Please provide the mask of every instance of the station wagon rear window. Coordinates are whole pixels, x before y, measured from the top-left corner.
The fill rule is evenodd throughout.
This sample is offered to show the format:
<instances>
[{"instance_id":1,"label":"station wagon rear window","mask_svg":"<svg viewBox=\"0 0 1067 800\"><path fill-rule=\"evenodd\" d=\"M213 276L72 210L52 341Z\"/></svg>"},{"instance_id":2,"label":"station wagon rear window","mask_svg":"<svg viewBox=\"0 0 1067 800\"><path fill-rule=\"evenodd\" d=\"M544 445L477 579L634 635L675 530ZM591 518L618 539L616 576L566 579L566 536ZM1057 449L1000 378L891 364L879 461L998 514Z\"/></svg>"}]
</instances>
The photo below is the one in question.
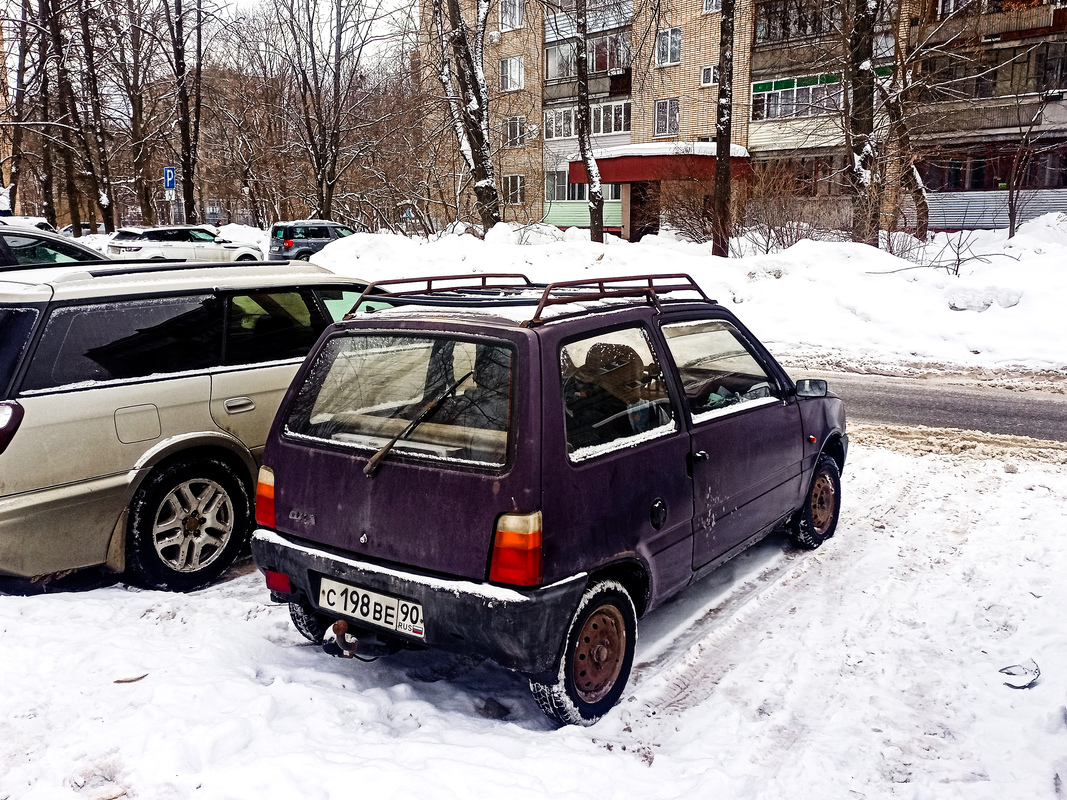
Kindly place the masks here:
<instances>
[{"instance_id":1,"label":"station wagon rear window","mask_svg":"<svg viewBox=\"0 0 1067 800\"><path fill-rule=\"evenodd\" d=\"M287 435L318 440L375 454L397 437L387 458L413 457L498 466L505 464L511 419L514 356L510 346L445 337L378 335L353 335L334 338L318 353L286 421Z\"/></svg>"}]
</instances>

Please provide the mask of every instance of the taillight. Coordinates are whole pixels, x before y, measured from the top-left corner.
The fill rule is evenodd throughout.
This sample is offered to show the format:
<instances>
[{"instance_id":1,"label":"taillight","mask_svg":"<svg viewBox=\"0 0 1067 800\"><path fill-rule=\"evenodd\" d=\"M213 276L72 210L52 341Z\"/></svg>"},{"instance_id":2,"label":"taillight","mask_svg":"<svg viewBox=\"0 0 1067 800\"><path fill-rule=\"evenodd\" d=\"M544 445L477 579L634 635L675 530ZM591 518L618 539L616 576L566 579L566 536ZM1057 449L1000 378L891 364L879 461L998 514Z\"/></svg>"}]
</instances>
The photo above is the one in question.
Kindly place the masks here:
<instances>
[{"instance_id":1,"label":"taillight","mask_svg":"<svg viewBox=\"0 0 1067 800\"><path fill-rule=\"evenodd\" d=\"M293 247L294 241L293 239L284 239L283 242L283 248L286 249Z\"/></svg>"},{"instance_id":2,"label":"taillight","mask_svg":"<svg viewBox=\"0 0 1067 800\"><path fill-rule=\"evenodd\" d=\"M526 514L505 514L500 517L496 528L490 570L490 582L516 586L536 586L542 582L542 516L540 511Z\"/></svg>"},{"instance_id":3,"label":"taillight","mask_svg":"<svg viewBox=\"0 0 1067 800\"><path fill-rule=\"evenodd\" d=\"M266 585L270 591L284 595L292 594L292 586L288 575L268 569L265 571Z\"/></svg>"},{"instance_id":4,"label":"taillight","mask_svg":"<svg viewBox=\"0 0 1067 800\"><path fill-rule=\"evenodd\" d=\"M275 527L275 495L274 474L272 469L266 466L261 466L258 475L255 504L255 517L258 525L271 528Z\"/></svg>"},{"instance_id":5,"label":"taillight","mask_svg":"<svg viewBox=\"0 0 1067 800\"><path fill-rule=\"evenodd\" d=\"M0 402L0 453L3 453L13 438L24 416L24 408L15 401Z\"/></svg>"}]
</instances>

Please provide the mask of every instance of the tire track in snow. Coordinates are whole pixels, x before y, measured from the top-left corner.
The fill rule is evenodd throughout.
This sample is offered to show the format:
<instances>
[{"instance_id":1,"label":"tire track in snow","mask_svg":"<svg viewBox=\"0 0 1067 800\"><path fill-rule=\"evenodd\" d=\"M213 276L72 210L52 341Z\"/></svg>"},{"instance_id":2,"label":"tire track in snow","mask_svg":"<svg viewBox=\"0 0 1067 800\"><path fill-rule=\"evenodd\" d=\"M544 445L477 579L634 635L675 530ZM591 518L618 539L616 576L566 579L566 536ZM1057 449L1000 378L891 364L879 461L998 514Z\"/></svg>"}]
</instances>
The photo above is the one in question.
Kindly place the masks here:
<instances>
[{"instance_id":1,"label":"tire track in snow","mask_svg":"<svg viewBox=\"0 0 1067 800\"><path fill-rule=\"evenodd\" d=\"M786 549L781 557L752 579L736 588L726 600L708 609L677 636L673 644L650 660L635 665L628 702L635 715L647 717L681 714L708 699L724 676L736 667L736 661L728 656L753 633L784 614L796 612L797 595L787 592L812 572L819 573L830 567L837 573L846 572L866 555L864 540L869 533L885 528L887 521L899 517L901 508L906 507L915 487L904 480L898 484L884 483L870 490L863 509L850 513L847 505L835 538L816 551Z\"/></svg>"}]
</instances>

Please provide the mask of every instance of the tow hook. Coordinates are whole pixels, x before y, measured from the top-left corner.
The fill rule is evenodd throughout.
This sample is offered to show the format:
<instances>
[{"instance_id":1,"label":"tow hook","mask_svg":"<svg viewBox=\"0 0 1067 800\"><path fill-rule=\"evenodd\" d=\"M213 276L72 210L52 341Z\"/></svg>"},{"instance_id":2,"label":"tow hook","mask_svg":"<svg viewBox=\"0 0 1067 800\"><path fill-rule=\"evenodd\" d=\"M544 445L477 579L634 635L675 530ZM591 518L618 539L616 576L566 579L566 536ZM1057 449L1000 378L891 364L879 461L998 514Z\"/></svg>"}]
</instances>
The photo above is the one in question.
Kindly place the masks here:
<instances>
[{"instance_id":1,"label":"tow hook","mask_svg":"<svg viewBox=\"0 0 1067 800\"><path fill-rule=\"evenodd\" d=\"M359 644L358 639L348 637L348 623L344 620L337 620L324 637L322 646L325 652L333 656L345 658L351 658L355 657Z\"/></svg>"},{"instance_id":2,"label":"tow hook","mask_svg":"<svg viewBox=\"0 0 1067 800\"><path fill-rule=\"evenodd\" d=\"M324 651L330 655L343 658L356 658L363 661L372 661L384 655L389 655L397 652L403 647L403 643L396 639L384 638L372 632L362 631L359 638L349 632L349 623L344 620L338 620L324 633L322 645Z\"/></svg>"}]
</instances>

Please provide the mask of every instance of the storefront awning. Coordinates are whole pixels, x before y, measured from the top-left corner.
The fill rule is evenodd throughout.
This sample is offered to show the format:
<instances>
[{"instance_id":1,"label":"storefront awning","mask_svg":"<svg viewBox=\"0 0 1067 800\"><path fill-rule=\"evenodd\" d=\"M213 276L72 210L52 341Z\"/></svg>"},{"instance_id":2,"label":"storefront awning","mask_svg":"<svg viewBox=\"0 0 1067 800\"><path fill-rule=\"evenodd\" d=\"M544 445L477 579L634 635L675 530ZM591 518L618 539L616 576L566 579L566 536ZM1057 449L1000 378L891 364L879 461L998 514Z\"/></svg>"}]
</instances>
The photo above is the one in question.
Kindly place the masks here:
<instances>
[{"instance_id":1,"label":"storefront awning","mask_svg":"<svg viewBox=\"0 0 1067 800\"><path fill-rule=\"evenodd\" d=\"M670 180L713 180L715 175L716 145L712 142L672 142L636 144L597 149L593 152L603 183L627 183ZM748 178L751 174L748 150L734 144L731 148L731 177L736 178ZM568 181L572 183L588 183L586 169L578 153L569 157Z\"/></svg>"}]
</instances>

